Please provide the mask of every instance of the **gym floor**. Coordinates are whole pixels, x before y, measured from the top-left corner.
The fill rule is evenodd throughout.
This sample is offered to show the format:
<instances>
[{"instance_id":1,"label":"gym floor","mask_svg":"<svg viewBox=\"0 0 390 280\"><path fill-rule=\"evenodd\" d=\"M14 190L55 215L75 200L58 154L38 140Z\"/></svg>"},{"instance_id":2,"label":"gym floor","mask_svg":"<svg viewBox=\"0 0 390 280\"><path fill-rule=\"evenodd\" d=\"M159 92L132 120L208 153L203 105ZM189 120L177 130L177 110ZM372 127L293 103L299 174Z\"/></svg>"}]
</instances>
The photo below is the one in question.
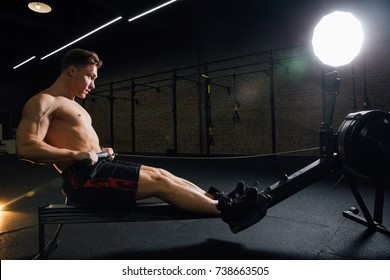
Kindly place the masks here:
<instances>
[{"instance_id":1,"label":"gym floor","mask_svg":"<svg viewBox=\"0 0 390 280\"><path fill-rule=\"evenodd\" d=\"M364 226L342 216L342 212L357 204L346 181L337 172L318 181L269 209L265 218L252 227L238 234L233 234L229 231L228 226L219 219L204 219L198 220L66 225L61 229L60 242L47 258L60 260L77 259L205 259L286 259L307 260L320 259L377 260L390 259L390 237L378 232L372 232ZM64 199L60 189L61 179L52 166L35 165L18 160L15 155L1 155L0 160L0 203L10 202L0 214L0 259L5 260L16 260L33 259L38 253L38 226L37 207L46 203L63 203ZM279 180L281 175L294 173L312 162L317 158L303 157L267 157L224 159L197 159L146 157L125 157L125 159L165 168L175 174L188 179L207 189L211 184L227 192L233 188L238 180L243 180L248 184L260 180L260 189L266 188ZM373 209L375 190L372 186L361 183L359 189L370 210ZM390 195L388 190L385 194L383 225L390 226ZM47 229L47 238L56 231L56 225L49 225Z\"/></svg>"}]
</instances>

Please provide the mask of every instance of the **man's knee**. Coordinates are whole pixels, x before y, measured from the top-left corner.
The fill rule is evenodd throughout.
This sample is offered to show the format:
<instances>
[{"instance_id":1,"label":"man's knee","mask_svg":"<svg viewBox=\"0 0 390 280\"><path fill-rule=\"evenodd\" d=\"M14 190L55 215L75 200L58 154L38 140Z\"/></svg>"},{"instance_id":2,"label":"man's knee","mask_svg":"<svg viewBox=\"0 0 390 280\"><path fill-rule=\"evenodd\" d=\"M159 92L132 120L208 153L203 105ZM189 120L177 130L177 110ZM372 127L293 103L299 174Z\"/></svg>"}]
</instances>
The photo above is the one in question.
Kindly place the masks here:
<instances>
[{"instance_id":1,"label":"man's knee","mask_svg":"<svg viewBox=\"0 0 390 280\"><path fill-rule=\"evenodd\" d=\"M155 172L161 176L167 178L171 178L172 176L172 174L166 170L161 168L155 168Z\"/></svg>"},{"instance_id":2,"label":"man's knee","mask_svg":"<svg viewBox=\"0 0 390 280\"><path fill-rule=\"evenodd\" d=\"M149 184L153 184L157 186L165 185L171 182L168 175L167 177L167 171L163 170L165 169L151 167L144 170L141 170L141 177L143 177L147 180Z\"/></svg>"},{"instance_id":3,"label":"man's knee","mask_svg":"<svg viewBox=\"0 0 390 280\"><path fill-rule=\"evenodd\" d=\"M163 197L169 190L169 180L158 171L158 169L151 169L147 168L149 169L144 169L140 171L140 175L137 194L139 199L156 196L157 197Z\"/></svg>"}]
</instances>

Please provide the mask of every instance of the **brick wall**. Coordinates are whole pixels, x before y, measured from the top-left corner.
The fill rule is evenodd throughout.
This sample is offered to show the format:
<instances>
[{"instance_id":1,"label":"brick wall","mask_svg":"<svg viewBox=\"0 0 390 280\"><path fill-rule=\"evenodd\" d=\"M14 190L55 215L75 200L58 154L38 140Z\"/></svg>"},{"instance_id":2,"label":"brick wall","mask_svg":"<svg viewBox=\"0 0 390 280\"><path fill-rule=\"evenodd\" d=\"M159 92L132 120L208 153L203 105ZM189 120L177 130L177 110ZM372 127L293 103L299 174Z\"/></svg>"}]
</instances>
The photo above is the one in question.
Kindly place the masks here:
<instances>
[{"instance_id":1,"label":"brick wall","mask_svg":"<svg viewBox=\"0 0 390 280\"><path fill-rule=\"evenodd\" d=\"M215 145L211 146L211 154L260 154L272 152L270 105L270 80L267 63L261 63L268 59L268 52L264 53L229 59L219 62L208 64L209 77L211 78L211 112ZM282 152L318 147L318 132L322 117L321 68L315 58L302 47L273 52L275 61L274 66L275 120L276 136L275 140L277 152ZM366 83L366 90L372 109L380 109L390 111L390 98L387 92L390 82L389 42L372 44L370 53L365 53L352 64L338 69L341 82L340 93L337 98L334 116L335 131L348 113L365 109L363 97ZM136 86L135 125L135 151L145 153L165 153L167 149L172 149L174 145L172 85L171 72L136 80L137 85L162 79L166 81ZM176 85L177 93L177 125L178 153L206 153L206 138L204 93L204 79L198 84L197 68L177 72L178 78ZM119 151L132 152L131 81L118 85L118 87L128 86L126 90L114 91L114 147ZM88 98L85 105L94 118L94 125L100 135L104 145L110 145L110 103L108 98L101 97L94 100ZM238 111L240 122L233 122L236 98L239 103ZM179 79L190 74L194 74L188 79ZM248 64L255 64L251 66L239 67ZM202 95L199 102L199 89Z\"/></svg>"},{"instance_id":2,"label":"brick wall","mask_svg":"<svg viewBox=\"0 0 390 280\"><path fill-rule=\"evenodd\" d=\"M257 21L256 17L247 17L244 23L227 14L220 16L213 14L215 20L207 19L207 7L203 7L201 21L195 23L196 28L181 38L177 35L178 48L157 49L146 56L120 63L120 68L111 69L107 64L101 69L102 73L107 70L110 74L102 77L96 90L101 95L109 96L109 87L101 85L114 81L113 123L114 147L117 151L132 152L133 144L137 153L163 153L174 147L172 75L175 68L178 78L176 85L177 93L177 153L206 153L205 103L204 80L198 75L206 72L205 64L211 81L211 112L215 145L211 146L210 154L262 154L272 152L271 110L270 101L270 78L268 70L269 50L273 49L274 67L275 136L276 153L319 147L318 133L322 117L321 66L314 56L308 42L311 35L311 27L303 27L303 19L294 20L289 28ZM334 114L335 132L348 113L364 109L364 93L367 93L372 109L390 110L390 97L388 90L390 83L390 39L387 27L371 34L367 44L358 58L350 65L337 69L342 80ZM101 137L102 145L111 145L110 104L108 99L91 95L84 104L94 119L94 125ZM131 78L135 78L136 87L135 124L135 140L132 136ZM240 122L233 122L236 98L240 105L238 109ZM319 14L309 14L313 25ZM302 155L318 154L315 150ZM239 28L239 24L244 24L245 28ZM265 31L260 34L259 26ZM274 35L272 30L278 30ZM111 65L117 65L111 60ZM149 77L136 78L145 75ZM158 72L165 73L151 75Z\"/></svg>"}]
</instances>

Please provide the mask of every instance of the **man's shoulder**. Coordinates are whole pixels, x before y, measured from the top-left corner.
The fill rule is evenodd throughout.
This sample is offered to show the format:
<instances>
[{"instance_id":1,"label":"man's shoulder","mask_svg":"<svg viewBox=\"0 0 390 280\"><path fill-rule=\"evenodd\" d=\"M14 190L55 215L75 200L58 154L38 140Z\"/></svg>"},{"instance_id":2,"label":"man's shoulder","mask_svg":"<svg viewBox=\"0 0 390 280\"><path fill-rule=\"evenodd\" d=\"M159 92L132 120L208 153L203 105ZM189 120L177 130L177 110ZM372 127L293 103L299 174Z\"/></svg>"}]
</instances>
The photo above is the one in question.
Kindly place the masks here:
<instances>
[{"instance_id":1,"label":"man's shoulder","mask_svg":"<svg viewBox=\"0 0 390 280\"><path fill-rule=\"evenodd\" d=\"M55 97L52 95L43 91L31 97L28 102L40 102L38 103L47 102L53 102L55 101Z\"/></svg>"},{"instance_id":2,"label":"man's shoulder","mask_svg":"<svg viewBox=\"0 0 390 280\"><path fill-rule=\"evenodd\" d=\"M63 96L56 96L44 91L41 92L33 96L29 99L28 103L37 104L43 105L44 107L49 106L57 105L59 106L64 103L67 103L72 100L70 100L67 98Z\"/></svg>"},{"instance_id":3,"label":"man's shoulder","mask_svg":"<svg viewBox=\"0 0 390 280\"><path fill-rule=\"evenodd\" d=\"M31 97L27 102L24 109L25 112L29 112L33 113L36 112L40 114L45 114L49 112L54 112L59 107L61 102L57 97L45 92L41 92Z\"/></svg>"}]
</instances>

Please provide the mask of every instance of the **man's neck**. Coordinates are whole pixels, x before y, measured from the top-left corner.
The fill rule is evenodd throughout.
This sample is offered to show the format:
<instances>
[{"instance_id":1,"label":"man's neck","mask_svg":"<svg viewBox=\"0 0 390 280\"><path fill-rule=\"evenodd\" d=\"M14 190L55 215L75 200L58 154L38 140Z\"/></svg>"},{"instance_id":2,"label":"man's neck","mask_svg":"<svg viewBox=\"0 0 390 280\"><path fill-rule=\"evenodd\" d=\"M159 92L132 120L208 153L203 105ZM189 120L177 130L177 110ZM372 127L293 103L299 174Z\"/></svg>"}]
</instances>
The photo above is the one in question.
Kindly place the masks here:
<instances>
[{"instance_id":1,"label":"man's neck","mask_svg":"<svg viewBox=\"0 0 390 280\"><path fill-rule=\"evenodd\" d=\"M61 75L57 79L51 86L44 91L45 92L46 92L53 96L62 96L69 99L74 100L76 95L72 94L67 82L65 80L66 78Z\"/></svg>"}]
</instances>

